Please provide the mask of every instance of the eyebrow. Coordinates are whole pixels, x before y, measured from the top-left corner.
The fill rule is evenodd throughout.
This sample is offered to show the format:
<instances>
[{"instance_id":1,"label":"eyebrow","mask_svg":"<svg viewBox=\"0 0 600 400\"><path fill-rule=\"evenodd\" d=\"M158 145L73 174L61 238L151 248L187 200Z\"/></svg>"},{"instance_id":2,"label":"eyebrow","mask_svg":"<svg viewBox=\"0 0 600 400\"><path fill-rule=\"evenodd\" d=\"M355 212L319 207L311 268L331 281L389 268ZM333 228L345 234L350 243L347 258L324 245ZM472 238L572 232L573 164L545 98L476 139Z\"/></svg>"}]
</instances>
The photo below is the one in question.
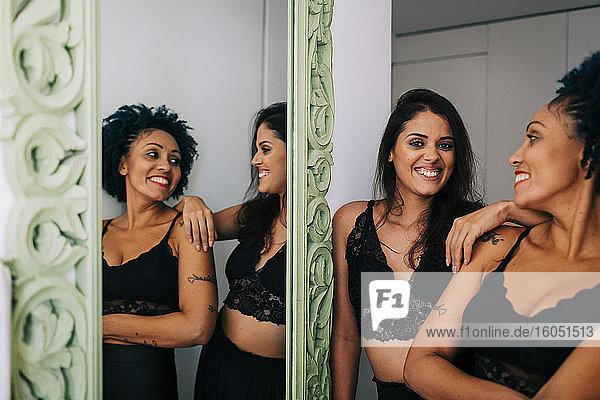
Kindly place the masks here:
<instances>
[{"instance_id":1,"label":"eyebrow","mask_svg":"<svg viewBox=\"0 0 600 400\"><path fill-rule=\"evenodd\" d=\"M258 146L260 146L266 143L269 144L271 144L271 142L267 140L265 140L260 142L259 141Z\"/></svg>"},{"instance_id":2,"label":"eyebrow","mask_svg":"<svg viewBox=\"0 0 600 400\"><path fill-rule=\"evenodd\" d=\"M529 122L526 127L526 130L524 131L528 131L530 126L533 124L539 124L545 128L547 127L540 121L535 120L530 122Z\"/></svg>"},{"instance_id":3,"label":"eyebrow","mask_svg":"<svg viewBox=\"0 0 600 400\"><path fill-rule=\"evenodd\" d=\"M420 137L426 139L428 139L428 136L424 134L418 133L411 133L407 135L407 138L411 136L415 136ZM438 140L443 140L447 139L454 140L453 136L445 136L443 137L442 137Z\"/></svg>"},{"instance_id":4,"label":"eyebrow","mask_svg":"<svg viewBox=\"0 0 600 400\"><path fill-rule=\"evenodd\" d=\"M159 147L160 149L164 149L164 145L163 147L161 144L153 142L150 142L143 146L145 147L153 145ZM170 151L180 154L180 151L176 149L174 149Z\"/></svg>"}]
</instances>

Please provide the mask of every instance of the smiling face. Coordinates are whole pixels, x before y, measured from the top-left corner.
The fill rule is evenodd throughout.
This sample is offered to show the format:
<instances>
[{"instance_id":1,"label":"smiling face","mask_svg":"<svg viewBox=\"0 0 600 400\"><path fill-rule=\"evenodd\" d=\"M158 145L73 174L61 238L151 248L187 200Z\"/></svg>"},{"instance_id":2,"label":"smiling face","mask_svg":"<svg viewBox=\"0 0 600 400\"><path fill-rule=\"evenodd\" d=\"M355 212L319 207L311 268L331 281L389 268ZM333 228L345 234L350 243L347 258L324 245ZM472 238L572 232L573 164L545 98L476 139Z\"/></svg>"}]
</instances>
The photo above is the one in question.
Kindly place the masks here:
<instances>
[{"instance_id":1,"label":"smiling face","mask_svg":"<svg viewBox=\"0 0 600 400\"><path fill-rule=\"evenodd\" d=\"M174 191L181 177L180 162L181 158L178 144L172 136L163 130L153 129L141 133L131 145L128 154L123 158L119 168L119 173L125 177L127 198L140 195L152 200L163 201L169 198Z\"/></svg>"},{"instance_id":2,"label":"smiling face","mask_svg":"<svg viewBox=\"0 0 600 400\"><path fill-rule=\"evenodd\" d=\"M393 162L396 175L396 187L403 197L410 194L422 197L430 197L438 193L443 187L450 177L454 167L455 157L453 136L448 122L443 118L429 111L425 111L418 114L411 120L406 123L404 129L399 135L395 145L390 153L388 161Z\"/></svg>"},{"instance_id":3,"label":"smiling face","mask_svg":"<svg viewBox=\"0 0 600 400\"><path fill-rule=\"evenodd\" d=\"M255 144L257 151L250 163L258 169L259 184L258 191L263 193L284 195L286 191L287 177L287 158L286 143L277 136L279 135L264 123L259 126L257 133Z\"/></svg>"},{"instance_id":4,"label":"smiling face","mask_svg":"<svg viewBox=\"0 0 600 400\"><path fill-rule=\"evenodd\" d=\"M515 203L521 207L543 210L547 210L551 203L566 204L573 200L573 189L578 182L583 182L586 171L579 165L583 154L583 144L570 129L571 121L569 117L558 113L556 107L543 106L533 117L527 126L524 144L510 157L510 164L516 168L515 175Z\"/></svg>"}]
</instances>

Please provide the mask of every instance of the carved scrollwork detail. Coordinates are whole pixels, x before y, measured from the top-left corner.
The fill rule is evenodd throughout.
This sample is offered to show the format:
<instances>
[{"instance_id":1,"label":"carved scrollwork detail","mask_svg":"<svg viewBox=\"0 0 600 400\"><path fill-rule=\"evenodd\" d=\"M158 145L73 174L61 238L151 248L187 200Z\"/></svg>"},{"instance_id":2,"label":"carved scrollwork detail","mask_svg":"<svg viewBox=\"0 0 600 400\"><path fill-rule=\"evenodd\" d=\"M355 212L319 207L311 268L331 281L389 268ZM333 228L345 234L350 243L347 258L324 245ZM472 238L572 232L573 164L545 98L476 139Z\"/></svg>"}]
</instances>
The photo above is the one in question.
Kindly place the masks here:
<instances>
[{"instance_id":1,"label":"carved scrollwork detail","mask_svg":"<svg viewBox=\"0 0 600 400\"><path fill-rule=\"evenodd\" d=\"M14 182L27 196L37 196L44 195L59 196L77 184L83 173L87 157L83 151L86 147L86 142L77 136L73 132L62 119L54 115L38 114L25 118L18 126L15 141L10 144L7 159L8 163L15 166Z\"/></svg>"},{"instance_id":2,"label":"carved scrollwork detail","mask_svg":"<svg viewBox=\"0 0 600 400\"><path fill-rule=\"evenodd\" d=\"M314 150L310 150L308 156L308 162L307 164L309 169L308 178L308 195L314 197L319 196L323 196L327 193L331 180L331 168L333 165L333 160L331 153L332 144L330 142L325 151Z\"/></svg>"},{"instance_id":3,"label":"carved scrollwork detail","mask_svg":"<svg viewBox=\"0 0 600 400\"><path fill-rule=\"evenodd\" d=\"M328 371L329 347L329 327L333 295L333 280L331 246L331 242L322 242L320 243L309 243L308 256L312 267L310 276L309 287L310 306L309 315L310 324L307 331L307 351L308 371L313 373L307 373L307 385L310 399L324 399L328 398L330 387L330 377L322 373Z\"/></svg>"},{"instance_id":4,"label":"carved scrollwork detail","mask_svg":"<svg viewBox=\"0 0 600 400\"><path fill-rule=\"evenodd\" d=\"M80 101L84 75L83 6L82 1L40 0L8 1L11 5L12 29L9 33L13 45L12 54L13 70L19 84L19 98L15 98L21 109L41 108L50 112L64 113L70 110Z\"/></svg>"},{"instance_id":5,"label":"carved scrollwork detail","mask_svg":"<svg viewBox=\"0 0 600 400\"><path fill-rule=\"evenodd\" d=\"M22 205L16 206L10 224L15 227L15 236L8 239L9 248L20 250L18 257L14 257L12 269L17 284L22 280L29 277L54 274L63 275L77 264L86 255L86 248L82 243L87 237L87 231L82 222L80 215L85 209L85 197L82 197L83 188L75 186L67 194L72 197L56 198L35 198L28 200Z\"/></svg>"},{"instance_id":6,"label":"carved scrollwork detail","mask_svg":"<svg viewBox=\"0 0 600 400\"><path fill-rule=\"evenodd\" d=\"M333 132L334 98L332 72L332 41L330 28L332 13L333 1L323 0L314 0L309 2L309 38L308 55L310 62L310 125L310 129L313 134L309 136L309 144L316 149L323 149L330 144Z\"/></svg>"},{"instance_id":7,"label":"carved scrollwork detail","mask_svg":"<svg viewBox=\"0 0 600 400\"><path fill-rule=\"evenodd\" d=\"M308 250L307 259L309 274L308 290L309 314L307 330L307 363L306 368L307 390L306 397L310 399L328 399L330 390L329 365L329 328L333 295L333 267L330 224L331 216L325 197L330 184L333 161L331 154L332 144L334 105L332 72L332 44L330 28L333 4L333 0L309 0L308 5L308 49L309 71L309 128L307 134L308 147L307 172L307 242Z\"/></svg>"},{"instance_id":8,"label":"carved scrollwork detail","mask_svg":"<svg viewBox=\"0 0 600 400\"><path fill-rule=\"evenodd\" d=\"M324 197L319 197L312 199L308 205L307 212L309 219L307 222L309 238L309 242L317 243L330 241L331 235L331 229L330 225L331 217L329 208Z\"/></svg>"},{"instance_id":9,"label":"carved scrollwork detail","mask_svg":"<svg viewBox=\"0 0 600 400\"><path fill-rule=\"evenodd\" d=\"M98 194L96 169L97 120L96 29L97 3L80 0L7 0L0 2L0 137L3 141L5 170L15 197L7 227L6 248L13 283L12 333L13 355L11 359L12 397L16 399L71 399L98 398L100 390L97 386L99 366L97 362L99 317L97 303L99 289L97 224L98 212L95 198L90 199L90 193Z\"/></svg>"},{"instance_id":10,"label":"carved scrollwork detail","mask_svg":"<svg viewBox=\"0 0 600 400\"><path fill-rule=\"evenodd\" d=\"M15 288L16 303L13 309L13 337L14 345L13 362L18 373L13 374L13 397L20 399L37 399L41 398L50 400L83 398L86 390L86 364L84 346L87 337L83 295L75 289L73 285L62 278L55 277L31 280Z\"/></svg>"}]
</instances>

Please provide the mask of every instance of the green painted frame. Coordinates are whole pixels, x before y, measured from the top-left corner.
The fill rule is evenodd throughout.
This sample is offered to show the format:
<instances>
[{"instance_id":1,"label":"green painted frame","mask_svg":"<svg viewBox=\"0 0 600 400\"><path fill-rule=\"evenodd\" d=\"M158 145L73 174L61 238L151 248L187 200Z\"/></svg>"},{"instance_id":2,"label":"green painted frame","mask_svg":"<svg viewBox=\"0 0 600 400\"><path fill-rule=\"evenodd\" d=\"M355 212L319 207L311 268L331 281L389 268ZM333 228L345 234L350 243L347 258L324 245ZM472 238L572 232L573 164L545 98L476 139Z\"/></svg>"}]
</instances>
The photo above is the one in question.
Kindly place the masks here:
<instances>
[{"instance_id":1,"label":"green painted frame","mask_svg":"<svg viewBox=\"0 0 600 400\"><path fill-rule=\"evenodd\" d=\"M9 267L12 278L13 303L11 321L11 391L14 399L101 398L101 316L100 234L100 148L98 101L97 46L98 6L94 0L8 0L0 2L0 110L2 117L0 138L3 142L7 177L15 197L7 230L7 257L2 262Z\"/></svg>"},{"instance_id":2,"label":"green painted frame","mask_svg":"<svg viewBox=\"0 0 600 400\"><path fill-rule=\"evenodd\" d=\"M101 399L101 355L100 168L98 54L99 3L95 0L5 0L0 3L0 137L4 149L6 173L15 197L7 230L7 257L1 261L10 269L13 283L11 380L13 398L22 399ZM332 44L330 27L334 0L288 0L289 19L288 62L288 138L288 287L286 343L286 398L291 399L327 399L331 394L328 362L331 307L333 292L330 213L325 197L331 179L333 117Z\"/></svg>"},{"instance_id":3,"label":"green painted frame","mask_svg":"<svg viewBox=\"0 0 600 400\"><path fill-rule=\"evenodd\" d=\"M332 69L332 55L333 47L330 27L333 14L333 0L289 0L288 87L288 192L287 319L286 352L287 358L286 399L326 399L330 398L329 353L330 323L333 292L333 267L331 237L331 215L325 196L329 187L333 162L332 153L332 142L334 107Z\"/></svg>"}]
</instances>

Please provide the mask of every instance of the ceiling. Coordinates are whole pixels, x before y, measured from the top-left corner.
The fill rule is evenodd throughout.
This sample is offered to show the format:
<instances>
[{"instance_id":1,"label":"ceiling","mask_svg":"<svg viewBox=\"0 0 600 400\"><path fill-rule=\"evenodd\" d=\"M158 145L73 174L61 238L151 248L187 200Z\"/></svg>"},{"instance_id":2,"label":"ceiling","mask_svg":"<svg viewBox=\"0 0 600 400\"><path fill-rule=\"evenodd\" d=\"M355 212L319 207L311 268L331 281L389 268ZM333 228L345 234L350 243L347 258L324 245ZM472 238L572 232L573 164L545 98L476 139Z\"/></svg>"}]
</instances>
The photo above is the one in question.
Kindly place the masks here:
<instances>
[{"instance_id":1,"label":"ceiling","mask_svg":"<svg viewBox=\"0 0 600 400\"><path fill-rule=\"evenodd\" d=\"M394 35L404 35L419 32L446 28L521 17L600 5L600 0L392 0L392 31Z\"/></svg>"}]
</instances>

